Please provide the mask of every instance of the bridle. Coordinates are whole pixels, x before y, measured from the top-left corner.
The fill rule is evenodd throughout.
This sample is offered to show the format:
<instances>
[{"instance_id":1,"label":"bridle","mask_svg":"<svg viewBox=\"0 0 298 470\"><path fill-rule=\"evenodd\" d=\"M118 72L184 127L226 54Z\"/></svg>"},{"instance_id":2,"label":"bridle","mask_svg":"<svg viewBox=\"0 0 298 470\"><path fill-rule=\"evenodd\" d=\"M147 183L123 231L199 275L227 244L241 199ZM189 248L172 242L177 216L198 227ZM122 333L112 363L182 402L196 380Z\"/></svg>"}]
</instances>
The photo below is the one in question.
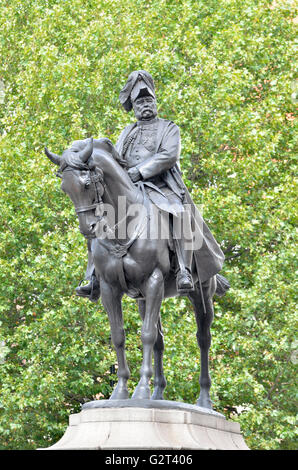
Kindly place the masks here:
<instances>
[{"instance_id":1,"label":"bridle","mask_svg":"<svg viewBox=\"0 0 298 470\"><path fill-rule=\"evenodd\" d=\"M88 185L93 184L95 192L96 198L92 204L83 206L75 207L76 214L81 214L90 211L94 210L96 214L94 214L98 221L102 220L104 213L104 204L102 199L102 195L104 194L106 187L103 177L102 171L97 168L96 170L88 167L86 170L88 174L85 185L90 186ZM84 233L82 230L81 232L83 236L88 239L96 238L95 232ZM79 168L74 168L69 166L62 170L59 176L65 171L77 170Z\"/></svg>"},{"instance_id":2,"label":"bridle","mask_svg":"<svg viewBox=\"0 0 298 470\"><path fill-rule=\"evenodd\" d=\"M129 249L140 236L146 226L144 223L148 215L144 215L135 228L134 232L130 239L124 243L122 243L114 236L114 243L110 244L111 243L106 244L106 239L101 240L111 255L117 258L120 262L116 264L115 268L117 272L120 284L124 292L128 292L133 297L139 296L139 291L133 288L129 288L126 281L123 265L123 259L126 255ZM85 206L75 207L76 214L81 214L90 211L95 210L95 215L98 223L104 216L104 204L102 200L102 196L106 190L109 197L109 192L103 178L103 172L97 168L95 169L89 167L85 169L88 173L88 177L86 181L87 187L91 184L93 184L95 189L96 199L94 203ZM82 235L87 239L92 239L97 238L95 231L93 230L87 234L81 231ZM80 168L75 168L68 166L63 171L69 171ZM144 188L142 188L143 198L143 205L146 199ZM121 221L120 221L113 227L114 231Z\"/></svg>"},{"instance_id":3,"label":"bridle","mask_svg":"<svg viewBox=\"0 0 298 470\"><path fill-rule=\"evenodd\" d=\"M88 170L88 178L87 183L89 182L93 184L94 186L96 196L96 200L93 204L84 206L76 207L75 206L75 210L77 214L89 211L95 209L96 212L100 212L96 209L98 209L100 205L103 205L102 196L105 190L105 186L106 186L104 182L103 177L98 171L93 174L92 173L93 170L89 169Z\"/></svg>"}]
</instances>

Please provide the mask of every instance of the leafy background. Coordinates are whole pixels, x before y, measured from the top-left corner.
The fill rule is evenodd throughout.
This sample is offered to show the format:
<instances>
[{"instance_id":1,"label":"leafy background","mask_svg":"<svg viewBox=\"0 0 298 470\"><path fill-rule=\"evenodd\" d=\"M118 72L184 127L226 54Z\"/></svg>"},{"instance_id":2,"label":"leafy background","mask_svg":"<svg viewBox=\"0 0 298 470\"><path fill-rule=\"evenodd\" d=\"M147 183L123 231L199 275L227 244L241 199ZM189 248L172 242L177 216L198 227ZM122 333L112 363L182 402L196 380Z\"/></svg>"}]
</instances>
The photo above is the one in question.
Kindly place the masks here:
<instances>
[{"instance_id":1,"label":"leafy background","mask_svg":"<svg viewBox=\"0 0 298 470\"><path fill-rule=\"evenodd\" d=\"M296 196L294 138L297 83L294 67L294 41L297 18L294 1L284 0L112 0L2 0L0 9L1 51L0 155L1 195L0 346L0 432L2 449L31 449L49 446L58 440L66 428L69 414L80 410L81 403L96 398L109 398L112 388L115 355L110 345L108 319L100 303L95 305L74 296L74 289L84 274L86 263L86 242L80 234L71 201L62 194L53 167L43 154L44 144L58 154L75 139L106 136L115 142L124 126L133 121L133 115L124 113L118 100L119 92L132 69L147 69L155 78L160 116L173 120L180 126L182 137L182 167L186 184L227 257L223 272L233 287L223 299L216 299L211 352L213 407L231 420L239 421L248 446L253 449L292 449L296 447L295 435L297 342L295 307L295 252ZM194 403L199 393L199 352L196 344L194 318L189 302L183 298L164 301L162 315L165 334L165 367L168 384L165 398ZM135 303L127 298L124 305L128 356L132 373L131 392L137 382L141 358L140 323Z\"/></svg>"}]
</instances>

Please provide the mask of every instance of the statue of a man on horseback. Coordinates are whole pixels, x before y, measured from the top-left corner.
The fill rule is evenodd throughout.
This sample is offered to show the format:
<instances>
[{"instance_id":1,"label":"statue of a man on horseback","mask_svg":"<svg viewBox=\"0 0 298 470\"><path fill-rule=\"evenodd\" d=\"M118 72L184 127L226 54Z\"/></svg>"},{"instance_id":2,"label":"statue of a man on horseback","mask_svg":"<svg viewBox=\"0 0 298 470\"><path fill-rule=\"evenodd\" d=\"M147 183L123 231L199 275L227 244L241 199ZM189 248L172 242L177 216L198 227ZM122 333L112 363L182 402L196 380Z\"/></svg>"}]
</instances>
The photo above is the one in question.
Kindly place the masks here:
<instances>
[{"instance_id":1,"label":"statue of a man on horseback","mask_svg":"<svg viewBox=\"0 0 298 470\"><path fill-rule=\"evenodd\" d=\"M185 237L193 232L195 228L199 228L200 244L194 252L195 263L201 282L219 272L222 266L224 258L223 253L195 207L182 180L179 166L180 150L180 132L178 126L171 121L158 118L154 82L152 76L144 70L132 72L120 93L120 101L127 113L133 109L137 121L125 128L115 146L121 158L125 161L128 174L134 183L143 182L146 191L153 204L171 212L165 201L175 208L176 215L172 215L171 227L174 239L174 249L177 257L176 270L177 291L182 294L193 290L192 266L193 262L193 244ZM90 245L88 240L88 264L85 279L90 281L87 285L80 285L76 290L77 295L87 297L93 301L99 300L100 292L100 284L95 274ZM186 204L191 207L192 216L188 218L185 210ZM183 213L183 230L181 230L182 222ZM174 228L178 227L176 234Z\"/></svg>"},{"instance_id":2,"label":"statue of a man on horseback","mask_svg":"<svg viewBox=\"0 0 298 470\"><path fill-rule=\"evenodd\" d=\"M134 110L137 121L125 128L115 146L107 139L88 139L75 142L59 156L45 149L46 154L59 168L58 174L62 180L61 189L72 199L79 221L80 231L88 240L88 263L86 277L90 281L88 285L77 288L77 294L95 301L100 297L110 321L112 341L116 350L118 363L118 383L109 399L129 399L127 384L130 374L125 352L125 335L122 308L122 298L125 293L137 299L142 322L141 338L143 346L143 358L139 382L131 398L162 400L166 382L163 372L163 355L164 345L160 314L161 304L164 298L186 295L193 304L197 329L197 338L201 353L200 394L197 405L211 409L208 354L211 342L210 328L213 318L213 298L214 294L223 295L229 286L227 281L218 274L222 267L224 255L192 200L182 180L179 167L180 147L180 130L173 122L157 117L154 81L148 72L142 70L131 73L126 84L120 94L120 101L126 111ZM169 215L168 221L171 228L169 239L161 237L150 237L151 229L158 226L160 213ZM145 216L135 221L130 210L136 203L146 208ZM108 205L113 208L116 216L112 227L103 209ZM150 383L154 353L154 390L151 396ZM123 234L119 236L121 222L132 221L132 231L124 223ZM119 199L124 202L123 218L119 210ZM177 230L182 219L185 230ZM116 236L106 237L106 231L112 232Z\"/></svg>"}]
</instances>

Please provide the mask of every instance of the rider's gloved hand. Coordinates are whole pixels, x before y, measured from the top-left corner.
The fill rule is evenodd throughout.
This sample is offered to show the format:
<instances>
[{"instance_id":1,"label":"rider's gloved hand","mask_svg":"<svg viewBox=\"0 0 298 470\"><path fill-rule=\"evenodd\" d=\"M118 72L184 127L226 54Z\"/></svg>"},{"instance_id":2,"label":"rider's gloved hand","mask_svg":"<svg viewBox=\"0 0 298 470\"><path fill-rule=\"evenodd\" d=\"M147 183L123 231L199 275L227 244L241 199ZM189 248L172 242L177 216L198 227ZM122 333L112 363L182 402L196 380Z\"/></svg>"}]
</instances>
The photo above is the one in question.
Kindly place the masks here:
<instances>
[{"instance_id":1,"label":"rider's gloved hand","mask_svg":"<svg viewBox=\"0 0 298 470\"><path fill-rule=\"evenodd\" d=\"M137 167L133 167L128 170L128 173L132 181L135 182L139 181L141 179L141 175Z\"/></svg>"}]
</instances>

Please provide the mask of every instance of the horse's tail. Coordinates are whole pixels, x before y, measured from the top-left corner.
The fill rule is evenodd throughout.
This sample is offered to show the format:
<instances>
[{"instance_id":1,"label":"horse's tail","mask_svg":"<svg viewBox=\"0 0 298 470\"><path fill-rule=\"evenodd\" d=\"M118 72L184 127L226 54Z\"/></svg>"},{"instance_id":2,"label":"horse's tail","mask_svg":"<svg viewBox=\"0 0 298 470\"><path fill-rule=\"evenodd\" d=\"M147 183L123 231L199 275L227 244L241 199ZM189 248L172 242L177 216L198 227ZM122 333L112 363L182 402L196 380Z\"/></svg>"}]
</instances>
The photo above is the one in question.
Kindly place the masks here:
<instances>
[{"instance_id":1,"label":"horse's tail","mask_svg":"<svg viewBox=\"0 0 298 470\"><path fill-rule=\"evenodd\" d=\"M220 297L224 296L227 291L230 287L230 284L228 280L223 276L219 274L216 274L216 277L217 285L215 294Z\"/></svg>"}]
</instances>

